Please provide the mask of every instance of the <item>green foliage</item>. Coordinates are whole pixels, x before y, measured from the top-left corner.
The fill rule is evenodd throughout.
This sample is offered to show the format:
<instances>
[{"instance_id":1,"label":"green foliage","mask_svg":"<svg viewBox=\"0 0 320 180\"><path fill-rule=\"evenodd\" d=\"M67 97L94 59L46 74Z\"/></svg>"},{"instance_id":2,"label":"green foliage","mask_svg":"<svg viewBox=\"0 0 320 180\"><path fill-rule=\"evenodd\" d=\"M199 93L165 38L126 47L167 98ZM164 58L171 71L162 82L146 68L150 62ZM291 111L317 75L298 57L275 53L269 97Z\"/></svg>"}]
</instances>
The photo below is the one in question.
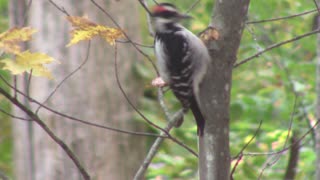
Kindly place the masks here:
<instances>
[{"instance_id":1,"label":"green foliage","mask_svg":"<svg viewBox=\"0 0 320 180\"><path fill-rule=\"evenodd\" d=\"M244 152L258 152L262 153L278 151L282 149L287 138L291 118L293 122L293 129L298 133L299 137L309 130L308 121L302 116L305 110L310 118L314 117L314 106L316 97L315 90L315 75L316 35L277 48L235 69L233 75L233 81L230 110L231 114L230 141L231 155L235 156L257 131L257 129L261 120L263 124L256 137ZM314 14L284 20L257 24L246 25L238 55L238 60L244 59L273 44L292 38L310 31ZM153 162L149 171L148 180L161 176L171 179L195 179L197 175L197 159L180 147L167 140ZM314 9L313 1L274 0L266 1L251 1L249 10L248 21L261 20L291 15ZM260 156L244 156L240 162L234 175L234 179L257 179L267 161L271 160L270 156L262 155ZM303 141L304 145L300 150L300 158L297 173L297 179L313 179L315 168L309 165L315 162L314 144L312 136L308 135ZM191 15L195 18L188 25L193 32L197 33L204 29L210 21L213 2L212 0L203 0L192 10ZM192 116L188 114L182 127L173 130L172 134L195 150L197 149L197 141L195 124ZM164 125L165 121L156 99L156 89L149 87L145 89L149 99L143 103L146 113L158 120L157 124ZM290 152L284 152L273 166L266 168L261 179L282 179L285 173ZM179 105L173 96L171 92L167 92L165 98L171 112L174 112L179 109ZM146 79L146 83L150 83L155 76L153 72L143 69L146 65L150 71L151 67L147 62L144 67L140 67L140 71ZM168 1L176 4L181 10L187 10L194 1ZM294 108L295 96L293 92L293 86L298 93L296 110ZM146 42L152 43L152 38L148 38ZM151 48L150 55L154 55ZM148 30L144 30L145 35ZM236 163L232 161L232 166Z\"/></svg>"},{"instance_id":2,"label":"green foliage","mask_svg":"<svg viewBox=\"0 0 320 180\"><path fill-rule=\"evenodd\" d=\"M6 0L0 0L0 32L1 32L5 31L8 27L8 21L9 23L8 14L8 1Z\"/></svg>"},{"instance_id":3,"label":"green foliage","mask_svg":"<svg viewBox=\"0 0 320 180\"><path fill-rule=\"evenodd\" d=\"M13 152L12 145L13 147L12 134L11 122L8 116L7 116L2 113L0 113L0 155L0 171L4 173L8 176L12 176L13 170L13 159L12 152ZM8 21L9 23L8 14L8 1L6 0L0 0L0 32L2 32L8 29ZM9 102L5 101L4 97L0 96L0 108L5 111L10 112L10 107ZM9 80L9 74L3 71L0 71L1 76L5 77L5 79ZM6 88L4 89L8 89L6 85L1 80L0 82L0 86Z\"/></svg>"}]
</instances>

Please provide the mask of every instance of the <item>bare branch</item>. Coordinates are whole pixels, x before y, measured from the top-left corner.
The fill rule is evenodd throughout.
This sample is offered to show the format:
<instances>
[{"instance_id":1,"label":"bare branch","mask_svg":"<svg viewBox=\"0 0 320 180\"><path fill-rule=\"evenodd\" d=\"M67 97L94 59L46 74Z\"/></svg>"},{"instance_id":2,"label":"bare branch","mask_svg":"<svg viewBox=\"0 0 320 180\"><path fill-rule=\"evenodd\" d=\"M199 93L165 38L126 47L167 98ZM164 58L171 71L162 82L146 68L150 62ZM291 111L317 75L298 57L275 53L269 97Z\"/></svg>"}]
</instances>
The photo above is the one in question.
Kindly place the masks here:
<instances>
[{"instance_id":1,"label":"bare branch","mask_svg":"<svg viewBox=\"0 0 320 180\"><path fill-rule=\"evenodd\" d=\"M258 134L259 130L260 131L262 124L262 120L261 120L257 129L255 132L255 133L251 138L240 151L237 156L236 156L232 159L237 159L237 161L233 168L232 169L231 173L230 174L230 178L231 180L233 179L233 175L235 172L237 167L243 156L243 153L244 151L248 146L254 139Z\"/></svg>"},{"instance_id":2,"label":"bare branch","mask_svg":"<svg viewBox=\"0 0 320 180\"><path fill-rule=\"evenodd\" d=\"M285 141L283 145L283 149L286 149L287 144L289 140L292 128L293 120L294 115L296 110L297 104L297 98L299 98L295 95L293 110L291 114L288 130L288 133L286 137ZM265 170L269 167L273 166L280 158L282 154L283 153L278 153L280 154L276 154L275 157L271 156L268 158L264 165L264 166L261 171L259 175L258 179L262 179L261 178Z\"/></svg>"},{"instance_id":3,"label":"bare branch","mask_svg":"<svg viewBox=\"0 0 320 180\"><path fill-rule=\"evenodd\" d=\"M164 132L166 132L167 135L170 136L169 133L162 128L151 121L132 103L130 99L127 95L122 86L119 78L117 62L117 42L115 45L115 55L114 61L115 75L117 84L122 94L131 107L149 124L153 127L160 130Z\"/></svg>"},{"instance_id":4,"label":"bare branch","mask_svg":"<svg viewBox=\"0 0 320 180\"><path fill-rule=\"evenodd\" d=\"M138 46L146 48L154 48L154 46L152 45L145 45L140 43L134 42L132 42L133 43ZM126 41L120 40L116 40L116 42L121 43L132 43L129 41L127 39Z\"/></svg>"},{"instance_id":5,"label":"bare branch","mask_svg":"<svg viewBox=\"0 0 320 180\"><path fill-rule=\"evenodd\" d=\"M90 42L89 40L88 45L84 61L74 70L63 79L50 94L42 104L46 104L49 100L66 81L77 72L85 65L89 58L91 46L91 40ZM39 106L36 111L36 113L37 115L42 106Z\"/></svg>"},{"instance_id":6,"label":"bare branch","mask_svg":"<svg viewBox=\"0 0 320 180\"><path fill-rule=\"evenodd\" d=\"M297 36L291 39L274 44L259 52L247 58L242 60L238 63L234 64L233 68L235 68L253 59L258 57L267 52L273 49L289 43L296 41L309 36L319 33L320 31L319 29L312 31L299 36Z\"/></svg>"},{"instance_id":7,"label":"bare branch","mask_svg":"<svg viewBox=\"0 0 320 180\"><path fill-rule=\"evenodd\" d=\"M47 0L61 12L68 16L70 16L70 14L63 8L65 7L59 7L54 1L50 0Z\"/></svg>"},{"instance_id":8,"label":"bare branch","mask_svg":"<svg viewBox=\"0 0 320 180\"><path fill-rule=\"evenodd\" d=\"M167 128L162 128L159 126L155 124L146 117L131 101L124 90L122 86L119 78L117 62L117 44L115 44L115 56L114 61L115 73L117 84L121 92L129 104L144 120L149 124L157 129L161 130L164 134L161 134L161 136L167 135L167 137L179 145L183 147L187 150L193 154L197 156L197 154L191 149L175 138L171 136L169 132L165 129ZM171 127L170 128L171 130Z\"/></svg>"},{"instance_id":9,"label":"bare branch","mask_svg":"<svg viewBox=\"0 0 320 180\"><path fill-rule=\"evenodd\" d=\"M316 0L313 0L314 3L317 9L319 15L320 15L320 11L318 3L317 4Z\"/></svg>"},{"instance_id":10,"label":"bare branch","mask_svg":"<svg viewBox=\"0 0 320 180\"><path fill-rule=\"evenodd\" d=\"M288 81L289 81L289 83L290 89L295 96L298 97L300 96L299 92L296 90L293 79L292 78L291 74L289 70L284 64L282 61L277 61L278 66L284 71ZM307 122L307 126L308 125L310 129L313 126L310 123L310 119L307 114L307 111L302 99L298 104L299 108L300 106L303 112L303 116ZM315 144L315 131L311 131L313 132L311 133L314 144Z\"/></svg>"},{"instance_id":11,"label":"bare branch","mask_svg":"<svg viewBox=\"0 0 320 180\"><path fill-rule=\"evenodd\" d=\"M191 11L192 10L199 4L200 0L196 0L198 1L195 1L185 13L186 14L190 13Z\"/></svg>"},{"instance_id":12,"label":"bare branch","mask_svg":"<svg viewBox=\"0 0 320 180\"><path fill-rule=\"evenodd\" d=\"M233 175L235 172L235 171L243 157L243 156L242 152L238 157L236 162L230 174L230 180L234 180Z\"/></svg>"},{"instance_id":13,"label":"bare branch","mask_svg":"<svg viewBox=\"0 0 320 180\"><path fill-rule=\"evenodd\" d=\"M1 171L0 172L0 179L5 180L9 180L9 178L10 177L6 176L6 174Z\"/></svg>"},{"instance_id":14,"label":"bare branch","mask_svg":"<svg viewBox=\"0 0 320 180\"><path fill-rule=\"evenodd\" d=\"M182 109L177 112L173 115L170 115L169 110L168 111L167 107L164 102L164 97L163 90L162 88L158 88L158 100L163 111L164 111L166 118L168 122L167 127L172 124L169 122L174 120L175 125L174 123L173 125L175 126L180 119L184 117L183 111ZM192 154L197 157L198 157L198 154L193 150L189 147L184 144L173 137L171 135L170 139L181 146L187 150ZM173 127L169 127L171 128Z\"/></svg>"},{"instance_id":15,"label":"bare branch","mask_svg":"<svg viewBox=\"0 0 320 180\"><path fill-rule=\"evenodd\" d=\"M159 76L159 73L155 64L147 54L145 53L135 44L133 42L129 36L125 31L122 31L125 37L133 46L137 51L148 59L148 60L152 65L157 75ZM96 2L95 0L90 0L94 5L110 19L113 23L115 25L120 29L122 29L118 22L112 17L110 13L109 13L97 3Z\"/></svg>"},{"instance_id":16,"label":"bare branch","mask_svg":"<svg viewBox=\"0 0 320 180\"><path fill-rule=\"evenodd\" d=\"M18 89L14 89L14 87L10 84L0 75L0 79L4 81L3 82L11 88L13 89L19 94L27 98L29 101L38 105L50 112L51 112L60 116L68 119L74 121L87 125L104 129L109 130L116 132L132 135L143 136L158 137L169 138L166 136L161 136L157 134L147 133L141 132L137 132L129 131L111 127L93 123L90 121L88 121L76 118L62 113L47 106L28 96L19 90Z\"/></svg>"},{"instance_id":17,"label":"bare branch","mask_svg":"<svg viewBox=\"0 0 320 180\"><path fill-rule=\"evenodd\" d=\"M301 143L301 141L317 127L320 122L320 119L318 119L314 125L305 133L293 144L289 145L289 146L278 151L272 152L266 152L262 153L258 152L253 152L243 153L244 156L266 156L279 154L287 151L288 150L294 145L298 143Z\"/></svg>"},{"instance_id":18,"label":"bare branch","mask_svg":"<svg viewBox=\"0 0 320 180\"><path fill-rule=\"evenodd\" d=\"M153 30L151 19L152 13L149 11L147 3L145 0L139 0L140 3L145 10L146 10L147 14L146 16L147 16L148 29L151 36L154 37L155 34Z\"/></svg>"},{"instance_id":19,"label":"bare branch","mask_svg":"<svg viewBox=\"0 0 320 180\"><path fill-rule=\"evenodd\" d=\"M16 92L17 86L17 77L15 74L13 77L13 82L14 86L13 84L14 93L13 91L14 97L15 98L17 98L17 90ZM5 79L1 77L3 81Z\"/></svg>"},{"instance_id":20,"label":"bare branch","mask_svg":"<svg viewBox=\"0 0 320 180\"><path fill-rule=\"evenodd\" d=\"M3 95L16 106L23 111L35 122L55 141L66 153L69 157L74 163L75 164L85 180L90 180L90 177L88 173L81 164L77 157L76 156L68 146L58 137L52 132L49 128L37 115L27 108L21 103L16 99L13 97L3 89L0 86L0 93Z\"/></svg>"},{"instance_id":21,"label":"bare branch","mask_svg":"<svg viewBox=\"0 0 320 180\"><path fill-rule=\"evenodd\" d=\"M31 80L32 78L33 71L32 68L29 75L27 74L24 75L24 76L26 83L25 87L25 91L28 96L30 95Z\"/></svg>"},{"instance_id":22,"label":"bare branch","mask_svg":"<svg viewBox=\"0 0 320 180\"><path fill-rule=\"evenodd\" d=\"M158 151L159 148L164 139L160 137L156 139L156 140L151 147L144 161L137 172L134 178L134 180L139 180L143 179L144 175L146 172L152 160L155 156ZM165 129L168 133L176 123L181 117L184 113L180 110L172 117L165 128ZM157 95L162 96L162 92ZM161 132L161 135L165 133L163 132ZM157 91L160 92L161 92L161 90ZM197 157L197 154L193 154L196 155Z\"/></svg>"},{"instance_id":23,"label":"bare branch","mask_svg":"<svg viewBox=\"0 0 320 180\"><path fill-rule=\"evenodd\" d=\"M262 20L253 21L249 21L245 23L247 24L255 24L269 22L275 21L284 20L297 17L305 15L312 13L317 12L317 9L312 9L314 10L311 10L297 14L292 15L288 16L275 18Z\"/></svg>"},{"instance_id":24,"label":"bare branch","mask_svg":"<svg viewBox=\"0 0 320 180\"><path fill-rule=\"evenodd\" d=\"M152 14L148 8L147 2L144 0L139 0L140 3L145 10L148 14L150 17L151 15Z\"/></svg>"},{"instance_id":25,"label":"bare branch","mask_svg":"<svg viewBox=\"0 0 320 180\"><path fill-rule=\"evenodd\" d=\"M30 119L22 118L24 117L19 117L9 113L3 109L0 109L0 112L14 119L17 119L25 121L32 121Z\"/></svg>"}]
</instances>

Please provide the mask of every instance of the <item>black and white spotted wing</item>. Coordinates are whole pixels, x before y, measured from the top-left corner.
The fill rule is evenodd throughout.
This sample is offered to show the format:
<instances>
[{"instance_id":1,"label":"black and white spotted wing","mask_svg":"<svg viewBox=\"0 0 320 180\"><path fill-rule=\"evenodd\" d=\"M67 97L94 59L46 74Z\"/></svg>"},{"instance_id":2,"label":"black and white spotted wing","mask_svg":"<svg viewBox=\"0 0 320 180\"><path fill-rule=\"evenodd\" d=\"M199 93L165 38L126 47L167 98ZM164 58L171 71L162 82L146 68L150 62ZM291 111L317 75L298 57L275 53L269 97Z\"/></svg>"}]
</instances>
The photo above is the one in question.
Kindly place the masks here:
<instances>
[{"instance_id":1,"label":"black and white spotted wing","mask_svg":"<svg viewBox=\"0 0 320 180\"><path fill-rule=\"evenodd\" d=\"M192 69L193 63L190 59L191 56L189 48L190 48L188 43L183 35L178 33L180 32L178 31L167 33L158 33L156 37L156 45L166 56L157 60L162 61L160 66L164 66L162 71L166 71L167 75L167 82L175 95L180 101L185 109L188 109L190 106L191 99L193 96L192 76L193 76L191 69Z\"/></svg>"}]
</instances>

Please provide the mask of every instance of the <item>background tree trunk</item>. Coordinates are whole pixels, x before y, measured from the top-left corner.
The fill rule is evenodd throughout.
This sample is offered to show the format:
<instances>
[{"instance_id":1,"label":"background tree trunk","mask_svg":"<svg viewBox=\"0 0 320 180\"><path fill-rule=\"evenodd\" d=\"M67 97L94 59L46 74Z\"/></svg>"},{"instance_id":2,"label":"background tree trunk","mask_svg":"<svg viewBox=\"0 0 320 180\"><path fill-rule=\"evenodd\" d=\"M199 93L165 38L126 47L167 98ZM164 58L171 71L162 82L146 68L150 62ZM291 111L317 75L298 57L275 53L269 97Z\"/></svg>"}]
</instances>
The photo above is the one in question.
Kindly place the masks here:
<instances>
[{"instance_id":1,"label":"background tree trunk","mask_svg":"<svg viewBox=\"0 0 320 180\"><path fill-rule=\"evenodd\" d=\"M203 87L201 89L201 96L202 108L206 121L204 136L199 138L200 145L199 150L200 180L224 180L229 179L230 166L229 133L229 108L232 73L233 65L237 58L237 51L239 46L246 17L250 0L239 0L237 1L215 1L212 19L211 26L217 29L219 33L219 39L216 41L210 41L208 46L212 60L211 65L203 83Z\"/></svg>"},{"instance_id":2,"label":"background tree trunk","mask_svg":"<svg viewBox=\"0 0 320 180\"><path fill-rule=\"evenodd\" d=\"M299 159L300 142L298 140L298 133L295 131L294 131L291 138L291 145L289 158L287 167L286 172L284 176L284 180L294 180L297 173L297 171Z\"/></svg>"},{"instance_id":3,"label":"background tree trunk","mask_svg":"<svg viewBox=\"0 0 320 180\"><path fill-rule=\"evenodd\" d=\"M94 39L91 44L89 60L83 68L64 83L50 101L46 104L59 111L88 121L120 128L140 131L144 128L132 119L132 110L121 94L116 84L113 65L114 49L103 40ZM145 145L144 138L130 136L112 132L81 124L53 115L53 113L42 110L40 115L54 132L68 144L83 163L93 179L107 179L126 180L132 178L145 153ZM47 1L39 0L34 0L29 11L30 23L32 27L38 29L38 33L34 36L31 46L32 51L38 51L49 54L59 60L62 64L50 66L54 73L55 80L49 80L42 78L32 78L30 94L42 103L45 99L61 80L73 71L85 60L87 48L87 42L68 48L66 46L70 38L69 36L70 26L63 14ZM35 179L55 180L60 179L81 179L81 176L70 159L66 155L59 146L54 143L38 126L34 126ZM124 1L96 0L99 4L110 12L129 35L135 39L139 40L138 5L135 1ZM138 58L138 54L129 44L125 45L118 45L120 79L131 99L136 103L141 94L142 90L133 75L132 66ZM24 158L26 146L20 143L26 136L26 122L14 120L15 135L16 179L28 180L30 176L28 167L29 159ZM57 4L67 10L70 15L82 16L86 15L95 22L113 26L101 12L89 1L85 0L72 1L54 0ZM19 82L21 90L23 88Z\"/></svg>"}]
</instances>

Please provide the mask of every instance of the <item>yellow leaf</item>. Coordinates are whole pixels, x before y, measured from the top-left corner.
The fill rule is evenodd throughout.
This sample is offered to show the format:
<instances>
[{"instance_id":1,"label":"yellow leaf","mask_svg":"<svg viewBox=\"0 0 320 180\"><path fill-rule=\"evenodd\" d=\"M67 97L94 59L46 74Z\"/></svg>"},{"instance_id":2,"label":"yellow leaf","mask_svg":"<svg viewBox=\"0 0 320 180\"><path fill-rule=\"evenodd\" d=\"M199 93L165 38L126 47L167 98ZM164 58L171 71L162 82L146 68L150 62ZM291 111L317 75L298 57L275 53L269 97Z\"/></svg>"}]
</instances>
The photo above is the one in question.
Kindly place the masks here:
<instances>
[{"instance_id":1,"label":"yellow leaf","mask_svg":"<svg viewBox=\"0 0 320 180\"><path fill-rule=\"evenodd\" d=\"M21 50L20 43L26 41L30 40L32 37L32 33L33 35L36 31L35 29L28 27L25 27L21 28L13 28L7 31L0 34L0 48L4 50L5 52L10 53L17 54L21 52Z\"/></svg>"},{"instance_id":2,"label":"yellow leaf","mask_svg":"<svg viewBox=\"0 0 320 180\"><path fill-rule=\"evenodd\" d=\"M76 44L80 41L85 40L89 40L91 39L98 34L98 33L93 30L82 30L78 29L80 30L75 30L71 31L72 37L72 38L68 44L67 47L71 46L72 45Z\"/></svg>"},{"instance_id":3,"label":"yellow leaf","mask_svg":"<svg viewBox=\"0 0 320 180\"><path fill-rule=\"evenodd\" d=\"M86 28L91 27L97 26L98 25L94 23L90 21L88 21L90 20L84 17L74 16L68 16L67 19L71 23L73 27L85 30Z\"/></svg>"},{"instance_id":4,"label":"yellow leaf","mask_svg":"<svg viewBox=\"0 0 320 180\"><path fill-rule=\"evenodd\" d=\"M0 62L4 64L3 70L10 70L12 74L17 75L26 72L30 73L32 69L32 75L37 76L46 77L50 79L54 79L51 73L44 65L52 62L55 61L54 58L42 53L30 53L29 51L25 51L16 55L16 59L15 60L9 59L5 59L0 61Z\"/></svg>"},{"instance_id":5,"label":"yellow leaf","mask_svg":"<svg viewBox=\"0 0 320 180\"><path fill-rule=\"evenodd\" d=\"M72 37L70 41L67 46L70 46L75 44L83 40L89 40L96 36L99 36L107 41L109 44L114 45L116 39L123 37L125 37L120 29L112 28L105 26L96 24L92 22L88 19L83 17L71 16L67 17L67 18L74 28L71 32Z\"/></svg>"}]
</instances>

